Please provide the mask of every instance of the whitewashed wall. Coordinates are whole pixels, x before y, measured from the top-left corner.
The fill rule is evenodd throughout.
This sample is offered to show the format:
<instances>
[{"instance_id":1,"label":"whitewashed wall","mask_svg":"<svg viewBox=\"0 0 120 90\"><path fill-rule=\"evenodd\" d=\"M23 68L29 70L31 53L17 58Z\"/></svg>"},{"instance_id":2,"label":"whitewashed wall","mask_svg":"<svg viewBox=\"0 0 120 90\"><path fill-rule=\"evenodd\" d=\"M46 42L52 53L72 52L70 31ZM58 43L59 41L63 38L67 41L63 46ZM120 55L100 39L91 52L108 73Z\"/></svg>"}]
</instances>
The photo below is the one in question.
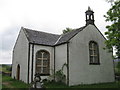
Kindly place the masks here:
<instances>
[{"instance_id":1,"label":"whitewashed wall","mask_svg":"<svg viewBox=\"0 0 120 90\"><path fill-rule=\"evenodd\" d=\"M84 30L80 32L74 37L70 40L69 46L69 59L70 67L69 85L86 84L100 83L105 82L113 82L114 80L114 72L113 68L112 53L109 53L105 50L102 49L105 47L104 41L105 43L105 40L98 30L96 28L94 25L88 25ZM98 43L99 47L99 51L100 65L89 65L89 41L92 41L90 40L96 41Z\"/></svg>"},{"instance_id":2,"label":"whitewashed wall","mask_svg":"<svg viewBox=\"0 0 120 90\"><path fill-rule=\"evenodd\" d=\"M32 70L31 72L32 67L31 69L32 65L31 66L32 62L32 44L30 44L30 53L29 60L30 58L29 63L29 83L31 83L31 74Z\"/></svg>"},{"instance_id":3,"label":"whitewashed wall","mask_svg":"<svg viewBox=\"0 0 120 90\"><path fill-rule=\"evenodd\" d=\"M27 71L28 65L27 67L28 63L28 41L25 35L23 30L21 29L17 40L13 51L13 55L12 68L12 78L16 77L14 78L16 78L17 68L18 63L20 66L20 80L21 80L27 83Z\"/></svg>"},{"instance_id":4,"label":"whitewashed wall","mask_svg":"<svg viewBox=\"0 0 120 90\"><path fill-rule=\"evenodd\" d=\"M69 47L69 85L86 84L98 83L107 82L113 82L114 80L114 73L113 68L112 53L108 53L107 51L103 50L103 46L104 48L105 46L104 42L105 40L98 30L97 30L95 26L91 25L88 25L84 30L80 32L70 40ZM17 41L16 42L16 43L13 54L12 71L12 78L16 77L16 72L18 63L20 66L20 80L21 80L27 83L27 79L28 73L27 75L28 61L28 41L23 31L24 30L21 30ZM56 46L55 49L55 70L57 71L61 69L63 65L63 64L67 63L67 44L61 44L63 45ZM45 46L39 45L34 45L34 51L33 70L33 79L34 79L36 60L36 52L40 50L45 50L49 52L50 54L50 73L52 76L54 69L54 47ZM90 40L98 42L99 47L100 65L89 65L89 41L92 41ZM30 45L30 59L29 78L29 82L31 82L31 72L32 54L32 45ZM67 67L65 67L64 69L64 73L67 77ZM42 79L47 78L49 78L49 76L42 76Z\"/></svg>"},{"instance_id":5,"label":"whitewashed wall","mask_svg":"<svg viewBox=\"0 0 120 90\"><path fill-rule=\"evenodd\" d=\"M67 65L67 44L61 44L63 45L56 46L55 49L55 71L57 71L61 69L64 63L65 64L66 63ZM63 72L66 76L67 79L67 67L64 67Z\"/></svg>"}]
</instances>

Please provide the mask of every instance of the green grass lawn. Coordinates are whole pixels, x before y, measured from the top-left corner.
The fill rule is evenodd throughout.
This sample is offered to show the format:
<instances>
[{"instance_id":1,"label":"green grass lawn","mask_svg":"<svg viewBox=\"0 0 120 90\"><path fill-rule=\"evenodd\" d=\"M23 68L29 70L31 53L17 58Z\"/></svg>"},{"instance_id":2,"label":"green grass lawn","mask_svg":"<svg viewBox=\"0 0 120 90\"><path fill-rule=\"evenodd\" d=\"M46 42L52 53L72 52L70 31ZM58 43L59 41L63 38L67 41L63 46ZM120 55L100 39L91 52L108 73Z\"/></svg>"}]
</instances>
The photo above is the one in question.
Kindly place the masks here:
<instances>
[{"instance_id":1,"label":"green grass lawn","mask_svg":"<svg viewBox=\"0 0 120 90\"><path fill-rule=\"evenodd\" d=\"M0 90L1 90L2 86L2 74L0 74Z\"/></svg>"},{"instance_id":2,"label":"green grass lawn","mask_svg":"<svg viewBox=\"0 0 120 90\"><path fill-rule=\"evenodd\" d=\"M21 81L20 81L13 79L9 76L2 76L2 88L29 88L29 85Z\"/></svg>"},{"instance_id":3,"label":"green grass lawn","mask_svg":"<svg viewBox=\"0 0 120 90\"><path fill-rule=\"evenodd\" d=\"M47 88L118 88L119 87L120 89L120 81L115 81L117 82L109 83L104 83L98 84L84 85L70 86L70 87L64 84L52 82L45 83L44 87L45 86ZM1 75L0 73L0 80L2 80L2 86L3 90L5 88L28 88L31 86L28 84L24 83L24 82L13 79L9 76ZM2 69L3 72L10 72L10 71L6 69L6 66L3 66ZM8 65L7 68L9 68ZM0 87L1 89L1 84ZM1 71L1 67L0 69Z\"/></svg>"},{"instance_id":4,"label":"green grass lawn","mask_svg":"<svg viewBox=\"0 0 120 90\"><path fill-rule=\"evenodd\" d=\"M2 79L2 86L3 90L5 88L29 88L31 86L21 81L16 80L11 78L10 76L2 75L0 74L2 77L1 81ZM2 69L0 66L0 71L7 73L11 73L10 68L11 66L6 65L2 65Z\"/></svg>"},{"instance_id":5,"label":"green grass lawn","mask_svg":"<svg viewBox=\"0 0 120 90\"><path fill-rule=\"evenodd\" d=\"M51 82L52 83L48 83L44 86L47 88L118 88L119 87L120 89L120 80L119 82L105 83L98 84L84 85L70 86L65 85L63 84Z\"/></svg>"},{"instance_id":6,"label":"green grass lawn","mask_svg":"<svg viewBox=\"0 0 120 90\"><path fill-rule=\"evenodd\" d=\"M120 87L120 82L114 82L112 83L105 83L97 84L85 85L73 86L74 89L74 87L77 88L116 88Z\"/></svg>"},{"instance_id":7,"label":"green grass lawn","mask_svg":"<svg viewBox=\"0 0 120 90\"><path fill-rule=\"evenodd\" d=\"M2 82L2 74L0 74L0 82Z\"/></svg>"},{"instance_id":8,"label":"green grass lawn","mask_svg":"<svg viewBox=\"0 0 120 90\"><path fill-rule=\"evenodd\" d=\"M2 65L0 65L0 71L2 71Z\"/></svg>"},{"instance_id":9,"label":"green grass lawn","mask_svg":"<svg viewBox=\"0 0 120 90\"><path fill-rule=\"evenodd\" d=\"M50 82L45 84L45 87L48 88L118 88L119 87L120 89L120 81L118 82L108 83L96 84L88 85L84 85L70 86L70 87L66 85L60 83ZM21 81L16 80L11 78L12 77L7 76L3 76L2 79L2 88L28 88L31 86Z\"/></svg>"},{"instance_id":10,"label":"green grass lawn","mask_svg":"<svg viewBox=\"0 0 120 90\"><path fill-rule=\"evenodd\" d=\"M1 90L2 86L2 74L0 74L0 90ZM2 70L2 65L0 63L0 73Z\"/></svg>"}]
</instances>

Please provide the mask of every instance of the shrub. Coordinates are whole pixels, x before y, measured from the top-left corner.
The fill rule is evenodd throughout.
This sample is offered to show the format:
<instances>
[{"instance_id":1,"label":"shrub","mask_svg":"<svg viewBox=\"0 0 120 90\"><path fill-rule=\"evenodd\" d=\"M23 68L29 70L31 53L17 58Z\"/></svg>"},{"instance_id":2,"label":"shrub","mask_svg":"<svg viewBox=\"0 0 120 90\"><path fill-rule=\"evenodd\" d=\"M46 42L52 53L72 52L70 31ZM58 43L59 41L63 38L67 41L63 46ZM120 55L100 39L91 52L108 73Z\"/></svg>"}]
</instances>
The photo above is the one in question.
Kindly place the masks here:
<instances>
[{"instance_id":1,"label":"shrub","mask_svg":"<svg viewBox=\"0 0 120 90\"><path fill-rule=\"evenodd\" d=\"M66 77L63 72L62 70L58 70L57 72L56 70L55 76L55 80L58 82L65 83L66 79Z\"/></svg>"}]
</instances>

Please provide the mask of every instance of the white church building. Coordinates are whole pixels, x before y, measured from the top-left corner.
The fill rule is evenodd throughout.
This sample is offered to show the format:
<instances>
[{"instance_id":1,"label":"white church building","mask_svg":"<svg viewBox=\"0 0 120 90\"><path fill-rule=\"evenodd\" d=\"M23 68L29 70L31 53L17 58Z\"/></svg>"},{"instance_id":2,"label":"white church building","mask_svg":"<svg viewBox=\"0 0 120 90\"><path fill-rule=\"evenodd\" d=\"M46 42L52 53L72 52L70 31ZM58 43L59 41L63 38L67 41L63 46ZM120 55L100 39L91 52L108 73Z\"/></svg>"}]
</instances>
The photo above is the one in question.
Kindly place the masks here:
<instances>
[{"instance_id":1,"label":"white church building","mask_svg":"<svg viewBox=\"0 0 120 90\"><path fill-rule=\"evenodd\" d=\"M65 74L66 78L66 84L70 86L74 85L85 84L103 83L108 82L113 82L115 81L114 76L114 70L113 66L112 53L108 53L108 51L103 49L105 47L105 43L106 39L105 38L97 27L95 26L94 21L94 13L89 7L88 9L85 13L86 17L86 25L80 28L74 30L65 34L60 35L43 32L34 30L27 29L22 27L20 31L14 47L13 50L12 71L12 78L14 78L25 82L26 83L31 83L34 79L35 72L36 73L40 73L42 79L49 79L51 75L54 75L56 71L60 70L65 63L66 65L67 66L63 68L63 73ZM53 77L54 81L55 77Z\"/></svg>"}]
</instances>

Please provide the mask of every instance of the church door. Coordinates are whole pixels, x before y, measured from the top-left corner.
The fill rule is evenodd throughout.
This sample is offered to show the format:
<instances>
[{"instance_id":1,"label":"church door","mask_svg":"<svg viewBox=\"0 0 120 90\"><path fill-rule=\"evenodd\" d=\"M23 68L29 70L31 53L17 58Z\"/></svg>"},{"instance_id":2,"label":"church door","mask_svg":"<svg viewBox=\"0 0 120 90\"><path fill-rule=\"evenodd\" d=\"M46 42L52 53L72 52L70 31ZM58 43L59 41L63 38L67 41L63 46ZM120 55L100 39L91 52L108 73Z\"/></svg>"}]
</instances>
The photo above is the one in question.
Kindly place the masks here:
<instances>
[{"instance_id":1,"label":"church door","mask_svg":"<svg viewBox=\"0 0 120 90\"><path fill-rule=\"evenodd\" d=\"M17 68L17 72L16 76L17 80L20 80L20 65L18 64Z\"/></svg>"}]
</instances>

